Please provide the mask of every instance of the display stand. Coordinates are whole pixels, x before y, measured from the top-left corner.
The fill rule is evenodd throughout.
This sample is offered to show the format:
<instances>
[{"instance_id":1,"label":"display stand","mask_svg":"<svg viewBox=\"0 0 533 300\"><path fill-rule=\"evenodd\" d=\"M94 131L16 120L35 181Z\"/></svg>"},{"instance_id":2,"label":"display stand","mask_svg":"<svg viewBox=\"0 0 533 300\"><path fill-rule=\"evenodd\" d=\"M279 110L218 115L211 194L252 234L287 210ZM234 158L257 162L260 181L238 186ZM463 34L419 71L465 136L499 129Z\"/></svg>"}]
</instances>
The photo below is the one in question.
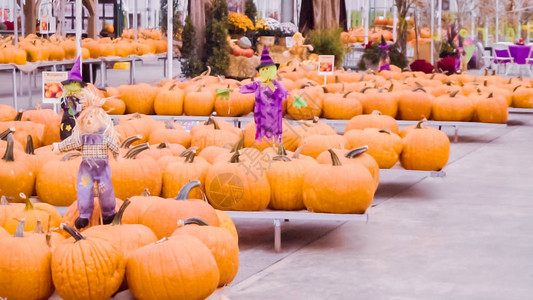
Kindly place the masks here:
<instances>
[{"instance_id":1,"label":"display stand","mask_svg":"<svg viewBox=\"0 0 533 300\"><path fill-rule=\"evenodd\" d=\"M446 177L446 173L444 170L436 171L429 171L411 170L407 170L402 168L396 167L392 167L394 168L386 169L380 169L380 176L381 174L385 175L386 174L403 176L404 175L411 175L415 174L424 175L428 175L431 177Z\"/></svg>"},{"instance_id":2,"label":"display stand","mask_svg":"<svg viewBox=\"0 0 533 300\"><path fill-rule=\"evenodd\" d=\"M264 211L224 211L234 220L241 220L245 219L260 220L258 219L267 220L272 220L274 227L274 247L277 253L281 250L281 225L282 221L294 220L315 221L355 221L368 222L368 213L362 214L340 214L318 213L314 213L303 210L299 211L284 211L266 210Z\"/></svg>"},{"instance_id":3,"label":"display stand","mask_svg":"<svg viewBox=\"0 0 533 300\"><path fill-rule=\"evenodd\" d=\"M519 108L509 107L508 110L509 113L533 113L533 108Z\"/></svg>"}]
</instances>

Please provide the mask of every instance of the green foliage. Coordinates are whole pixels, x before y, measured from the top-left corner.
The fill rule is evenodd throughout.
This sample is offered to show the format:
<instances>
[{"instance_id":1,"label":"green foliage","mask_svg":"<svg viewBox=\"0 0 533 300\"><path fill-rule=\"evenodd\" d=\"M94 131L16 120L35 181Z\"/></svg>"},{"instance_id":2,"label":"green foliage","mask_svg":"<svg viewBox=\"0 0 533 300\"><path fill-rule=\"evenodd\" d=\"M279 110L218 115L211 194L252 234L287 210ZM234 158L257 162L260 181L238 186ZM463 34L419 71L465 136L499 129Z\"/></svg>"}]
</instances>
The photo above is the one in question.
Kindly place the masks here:
<instances>
[{"instance_id":1,"label":"green foliage","mask_svg":"<svg viewBox=\"0 0 533 300\"><path fill-rule=\"evenodd\" d=\"M196 38L196 34L194 26L193 26L191 17L188 14L185 21L185 25L183 29L182 38L183 45L181 51L183 59L184 58L188 58L192 55L190 54L196 52L196 42L195 44Z\"/></svg>"},{"instance_id":2,"label":"green foliage","mask_svg":"<svg viewBox=\"0 0 533 300\"><path fill-rule=\"evenodd\" d=\"M204 65L201 59L199 59L196 53L194 53L188 58L183 60L182 65L184 75L189 78L195 77L200 75L204 70Z\"/></svg>"},{"instance_id":3,"label":"green foliage","mask_svg":"<svg viewBox=\"0 0 533 300\"><path fill-rule=\"evenodd\" d=\"M389 55L391 64L396 66L402 69L406 68L408 65L408 61L406 56L401 53L399 45L395 43L396 44L391 45Z\"/></svg>"},{"instance_id":4,"label":"green foliage","mask_svg":"<svg viewBox=\"0 0 533 300\"><path fill-rule=\"evenodd\" d=\"M183 45L181 50L183 61L182 59L182 64L183 72L185 76L190 78L195 77L201 74L205 68L203 63L198 56L196 46L196 34L195 29L192 23L190 16L187 16L183 30L182 37Z\"/></svg>"},{"instance_id":5,"label":"green foliage","mask_svg":"<svg viewBox=\"0 0 533 300\"><path fill-rule=\"evenodd\" d=\"M339 28L334 28L332 29L318 30L314 30L310 32L310 40L312 45L314 49L313 52L319 55L335 55L335 63L336 67L342 66L342 63L346 49L345 45L341 41L340 34L343 30Z\"/></svg>"},{"instance_id":6,"label":"green foliage","mask_svg":"<svg viewBox=\"0 0 533 300\"><path fill-rule=\"evenodd\" d=\"M362 57L358 64L358 70L367 70L366 61L374 65L379 63L379 45L376 43L372 43L369 47L365 49ZM390 61L391 65L394 65L402 69L408 66L408 61L406 57L401 53L399 44L395 44L391 45L389 53Z\"/></svg>"},{"instance_id":7,"label":"green foliage","mask_svg":"<svg viewBox=\"0 0 533 300\"><path fill-rule=\"evenodd\" d=\"M160 3L160 11L161 17L160 26L162 31L165 32L167 31L167 1L169 0L161 0ZM179 20L181 15L179 11L175 11L178 6L180 1L178 0L173 0L174 13L173 22L173 32L176 33L180 31L183 26Z\"/></svg>"},{"instance_id":8,"label":"green foliage","mask_svg":"<svg viewBox=\"0 0 533 300\"><path fill-rule=\"evenodd\" d=\"M227 42L228 30L228 20L227 22L228 10L226 0L214 0L213 3L212 8L206 12L206 42L205 46L206 54L204 61L207 65L211 67L212 72L215 75L224 75L229 65L229 46Z\"/></svg>"},{"instance_id":9,"label":"green foliage","mask_svg":"<svg viewBox=\"0 0 533 300\"><path fill-rule=\"evenodd\" d=\"M255 25L257 13L257 9L253 0L246 0L245 7L245 14L252 22Z\"/></svg>"}]
</instances>

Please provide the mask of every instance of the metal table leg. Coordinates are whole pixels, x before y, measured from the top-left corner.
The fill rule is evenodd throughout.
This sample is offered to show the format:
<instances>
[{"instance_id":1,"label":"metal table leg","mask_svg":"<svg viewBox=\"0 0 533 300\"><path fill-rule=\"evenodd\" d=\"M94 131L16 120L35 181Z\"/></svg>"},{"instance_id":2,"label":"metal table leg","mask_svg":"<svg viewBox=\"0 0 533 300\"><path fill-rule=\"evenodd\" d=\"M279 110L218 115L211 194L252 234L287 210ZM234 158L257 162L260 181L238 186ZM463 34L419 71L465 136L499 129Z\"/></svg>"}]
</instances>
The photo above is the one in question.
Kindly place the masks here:
<instances>
[{"instance_id":1,"label":"metal table leg","mask_svg":"<svg viewBox=\"0 0 533 300\"><path fill-rule=\"evenodd\" d=\"M90 79L89 77L89 82L94 84L93 79L92 80L93 76L93 70L92 65L94 64L90 63L89 64L89 73Z\"/></svg>"},{"instance_id":2,"label":"metal table leg","mask_svg":"<svg viewBox=\"0 0 533 300\"><path fill-rule=\"evenodd\" d=\"M273 219L274 225L274 247L276 252L280 252L281 248L281 220L279 219L275 219L274 221Z\"/></svg>"},{"instance_id":3,"label":"metal table leg","mask_svg":"<svg viewBox=\"0 0 533 300\"><path fill-rule=\"evenodd\" d=\"M28 72L29 82L29 89L28 87L29 101L30 107L34 106L32 104L32 72L30 72L29 74Z\"/></svg>"},{"instance_id":4,"label":"metal table leg","mask_svg":"<svg viewBox=\"0 0 533 300\"><path fill-rule=\"evenodd\" d=\"M132 59L130 63L130 83L131 85L135 84L135 59Z\"/></svg>"},{"instance_id":5,"label":"metal table leg","mask_svg":"<svg viewBox=\"0 0 533 300\"><path fill-rule=\"evenodd\" d=\"M458 143L459 138L458 137L459 127L455 125L454 126L454 132L455 130L454 139L454 143Z\"/></svg>"},{"instance_id":6,"label":"metal table leg","mask_svg":"<svg viewBox=\"0 0 533 300\"><path fill-rule=\"evenodd\" d=\"M12 72L13 90L13 105L16 111L18 111L17 91L17 79L16 69L17 68L13 67Z\"/></svg>"}]
</instances>

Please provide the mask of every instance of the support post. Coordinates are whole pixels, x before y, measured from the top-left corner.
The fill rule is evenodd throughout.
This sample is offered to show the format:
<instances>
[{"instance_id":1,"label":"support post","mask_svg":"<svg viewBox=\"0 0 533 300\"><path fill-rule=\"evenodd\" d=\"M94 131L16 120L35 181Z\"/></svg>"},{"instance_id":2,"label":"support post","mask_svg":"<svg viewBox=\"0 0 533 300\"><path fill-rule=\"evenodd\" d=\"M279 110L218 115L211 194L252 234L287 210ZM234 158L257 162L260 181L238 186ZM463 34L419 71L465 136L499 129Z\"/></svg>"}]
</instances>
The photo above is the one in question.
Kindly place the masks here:
<instances>
[{"instance_id":1,"label":"support post","mask_svg":"<svg viewBox=\"0 0 533 300\"><path fill-rule=\"evenodd\" d=\"M431 39L430 44L430 56L431 64L434 65L434 24L435 12L434 14L435 8L435 0L430 0L431 2L431 6L430 11L431 9L431 14L430 21L431 19L430 30L430 35Z\"/></svg>"},{"instance_id":2,"label":"support post","mask_svg":"<svg viewBox=\"0 0 533 300\"><path fill-rule=\"evenodd\" d=\"M397 40L397 35L398 17L398 10L396 5L394 3L393 10L393 38L395 43Z\"/></svg>"},{"instance_id":3,"label":"support post","mask_svg":"<svg viewBox=\"0 0 533 300\"><path fill-rule=\"evenodd\" d=\"M18 14L19 10L17 8L17 1L15 0L13 0L12 5L13 3L13 8L12 12L14 25L14 44L17 45L18 43L19 32L18 25Z\"/></svg>"},{"instance_id":4,"label":"support post","mask_svg":"<svg viewBox=\"0 0 533 300\"><path fill-rule=\"evenodd\" d=\"M75 26L76 32L76 44L77 56L80 57L80 61L81 63L82 57L82 50L81 46L82 32L82 0L76 0L75 5L76 27ZM82 64L80 63L80 74L84 74L82 72Z\"/></svg>"},{"instance_id":5,"label":"support post","mask_svg":"<svg viewBox=\"0 0 533 300\"><path fill-rule=\"evenodd\" d=\"M367 1L364 1L364 7L363 12L364 20L365 44L368 44L369 40L369 12L370 0Z\"/></svg>"},{"instance_id":6,"label":"support post","mask_svg":"<svg viewBox=\"0 0 533 300\"><path fill-rule=\"evenodd\" d=\"M274 247L276 252L280 252L281 248L281 220L279 219L275 219L273 220L274 224Z\"/></svg>"},{"instance_id":7,"label":"support post","mask_svg":"<svg viewBox=\"0 0 533 300\"><path fill-rule=\"evenodd\" d=\"M21 19L21 26L20 30L22 38L23 37L25 37L25 31L26 33L25 26L25 16L23 8L24 7L23 2L23 0L20 0L20 5L19 3L20 8L19 13L20 11Z\"/></svg>"},{"instance_id":8,"label":"support post","mask_svg":"<svg viewBox=\"0 0 533 300\"><path fill-rule=\"evenodd\" d=\"M174 13L173 2L174 1L171 0L167 1L167 70L166 74L168 79L171 79L173 74L172 70L173 60L173 19Z\"/></svg>"},{"instance_id":9,"label":"support post","mask_svg":"<svg viewBox=\"0 0 533 300\"><path fill-rule=\"evenodd\" d=\"M138 17L137 19L138 13L138 0L134 0L134 14L133 18L134 36L135 40L139 39L138 38ZM169 0L168 2L172 2L173 1Z\"/></svg>"},{"instance_id":10,"label":"support post","mask_svg":"<svg viewBox=\"0 0 533 300\"><path fill-rule=\"evenodd\" d=\"M496 0L496 9L495 32L495 41L496 43L499 42L499 0Z\"/></svg>"}]
</instances>

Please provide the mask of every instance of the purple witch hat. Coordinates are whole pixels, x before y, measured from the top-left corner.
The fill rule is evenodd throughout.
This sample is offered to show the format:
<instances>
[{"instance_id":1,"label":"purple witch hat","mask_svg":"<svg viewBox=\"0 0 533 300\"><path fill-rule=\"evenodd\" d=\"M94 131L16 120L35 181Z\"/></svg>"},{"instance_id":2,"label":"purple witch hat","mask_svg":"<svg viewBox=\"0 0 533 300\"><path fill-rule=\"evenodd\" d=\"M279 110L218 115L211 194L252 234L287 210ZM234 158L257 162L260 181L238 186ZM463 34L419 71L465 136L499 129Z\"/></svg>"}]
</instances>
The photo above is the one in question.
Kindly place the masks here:
<instances>
[{"instance_id":1,"label":"purple witch hat","mask_svg":"<svg viewBox=\"0 0 533 300\"><path fill-rule=\"evenodd\" d=\"M261 61L260 65L256 68L258 70L264 67L275 65L275 66L279 67L279 64L275 64L269 54L269 50L268 49L265 45L261 55Z\"/></svg>"},{"instance_id":2,"label":"purple witch hat","mask_svg":"<svg viewBox=\"0 0 533 300\"><path fill-rule=\"evenodd\" d=\"M83 80L81 74L81 58L79 55L75 62L68 75L68 79L62 82L62 85L67 85L71 83L80 83L81 86L85 88L86 84Z\"/></svg>"}]
</instances>

